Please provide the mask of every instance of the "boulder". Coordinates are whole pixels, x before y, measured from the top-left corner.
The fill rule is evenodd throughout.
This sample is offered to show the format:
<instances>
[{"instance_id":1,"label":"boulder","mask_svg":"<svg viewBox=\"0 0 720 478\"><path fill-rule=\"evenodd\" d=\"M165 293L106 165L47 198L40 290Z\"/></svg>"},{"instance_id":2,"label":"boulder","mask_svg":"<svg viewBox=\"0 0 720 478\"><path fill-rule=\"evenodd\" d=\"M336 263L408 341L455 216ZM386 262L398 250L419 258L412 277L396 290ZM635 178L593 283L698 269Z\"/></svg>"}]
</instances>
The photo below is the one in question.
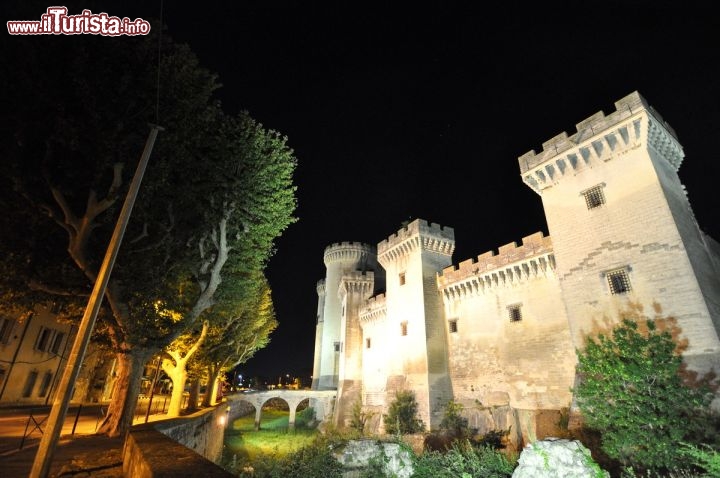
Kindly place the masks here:
<instances>
[{"instance_id":1,"label":"boulder","mask_svg":"<svg viewBox=\"0 0 720 478\"><path fill-rule=\"evenodd\" d=\"M396 443L388 443L367 439L349 441L346 446L334 453L335 458L342 464L345 470L343 477L348 478L360 476L362 470L368 467L371 461L376 458L381 458L384 463L385 476L391 476L399 478L409 478L413 475L412 458L411 453Z\"/></svg>"},{"instance_id":2,"label":"boulder","mask_svg":"<svg viewBox=\"0 0 720 478\"><path fill-rule=\"evenodd\" d=\"M518 460L518 465L511 478L609 478L610 474L600 468L598 464L592 459L590 451L579 441L573 440L548 438L528 445L523 449Z\"/></svg>"}]
</instances>

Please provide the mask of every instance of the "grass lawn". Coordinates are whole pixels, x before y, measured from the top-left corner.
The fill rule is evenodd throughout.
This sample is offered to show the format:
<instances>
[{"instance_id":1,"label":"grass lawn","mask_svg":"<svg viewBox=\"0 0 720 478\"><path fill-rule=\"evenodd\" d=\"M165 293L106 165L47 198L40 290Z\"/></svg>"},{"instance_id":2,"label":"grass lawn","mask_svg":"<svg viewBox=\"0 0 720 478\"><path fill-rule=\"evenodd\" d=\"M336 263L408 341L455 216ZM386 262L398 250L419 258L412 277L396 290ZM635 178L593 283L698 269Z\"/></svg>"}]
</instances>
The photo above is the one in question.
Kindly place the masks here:
<instances>
[{"instance_id":1,"label":"grass lawn","mask_svg":"<svg viewBox=\"0 0 720 478\"><path fill-rule=\"evenodd\" d=\"M228 456L237 455L237 460L253 461L259 454L279 456L286 455L310 443L317 434L317 430L302 428L296 419L296 430L292 432L288 431L289 412L269 409L262 412L261 425L261 430L254 431L254 414L242 417L234 421L226 431L225 440Z\"/></svg>"}]
</instances>

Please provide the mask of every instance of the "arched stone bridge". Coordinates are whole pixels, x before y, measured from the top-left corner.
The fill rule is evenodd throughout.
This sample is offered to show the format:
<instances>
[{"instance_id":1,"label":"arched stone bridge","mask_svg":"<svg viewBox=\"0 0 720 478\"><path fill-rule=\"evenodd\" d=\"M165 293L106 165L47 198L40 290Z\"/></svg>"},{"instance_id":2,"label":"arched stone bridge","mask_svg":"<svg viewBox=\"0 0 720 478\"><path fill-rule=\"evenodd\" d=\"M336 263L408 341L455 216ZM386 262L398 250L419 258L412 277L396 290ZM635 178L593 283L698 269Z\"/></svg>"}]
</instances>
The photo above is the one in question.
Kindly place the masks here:
<instances>
[{"instance_id":1,"label":"arched stone bridge","mask_svg":"<svg viewBox=\"0 0 720 478\"><path fill-rule=\"evenodd\" d=\"M283 399L288 404L290 412L289 417L289 429L294 430L297 406L305 399L309 399L310 405L314 410L316 419L321 422L332 418L335 400L337 394L336 390L319 391L313 390L283 390L274 390L237 393L226 396L229 407L229 418L233 420L242 414L240 402L247 402L255 406L255 431L260 429L261 412L264 404L269 400L275 398Z\"/></svg>"}]
</instances>

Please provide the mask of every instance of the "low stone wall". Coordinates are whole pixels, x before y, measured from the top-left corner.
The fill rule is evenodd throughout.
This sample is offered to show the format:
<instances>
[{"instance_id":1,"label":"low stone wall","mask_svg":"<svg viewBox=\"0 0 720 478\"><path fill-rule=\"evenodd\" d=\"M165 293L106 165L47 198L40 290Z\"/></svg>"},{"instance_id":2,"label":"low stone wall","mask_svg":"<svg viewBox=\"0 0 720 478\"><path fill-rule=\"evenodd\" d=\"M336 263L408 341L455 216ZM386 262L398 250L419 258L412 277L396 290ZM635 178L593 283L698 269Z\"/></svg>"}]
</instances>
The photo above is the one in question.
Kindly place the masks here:
<instances>
[{"instance_id":1,"label":"low stone wall","mask_svg":"<svg viewBox=\"0 0 720 478\"><path fill-rule=\"evenodd\" d=\"M225 428L228 418L228 408L226 403L210 409L203 410L193 415L133 427L126 438L123 453L123 476L136 478L187 477L196 476L226 478L234 476L216 464L221 459Z\"/></svg>"}]
</instances>

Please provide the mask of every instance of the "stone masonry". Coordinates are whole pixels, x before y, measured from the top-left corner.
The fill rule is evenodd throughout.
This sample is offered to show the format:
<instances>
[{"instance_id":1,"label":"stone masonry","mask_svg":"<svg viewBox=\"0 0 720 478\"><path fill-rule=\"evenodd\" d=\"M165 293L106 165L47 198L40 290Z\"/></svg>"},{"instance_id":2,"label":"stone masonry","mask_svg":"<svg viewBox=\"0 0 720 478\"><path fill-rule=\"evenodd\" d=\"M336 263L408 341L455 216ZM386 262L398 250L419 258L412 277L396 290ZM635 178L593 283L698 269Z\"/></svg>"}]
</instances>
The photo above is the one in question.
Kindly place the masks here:
<instances>
[{"instance_id":1,"label":"stone masonry","mask_svg":"<svg viewBox=\"0 0 720 478\"><path fill-rule=\"evenodd\" d=\"M586 336L608 330L631 310L653 318L670 318L676 325L676 338L684 344L683 356L690 369L702 373L720 370L720 245L700 230L677 172L685 155L674 131L636 91L615 103L616 111L606 116L602 111L577 124L576 134L562 133L544 143L542 152L531 151L518 158L522 180L541 197L551 237L536 233L453 266L452 258L455 242L453 229L417 219L374 246L356 243L336 243L325 249L326 278L317 284L319 298L313 388L338 388L335 424L347 426L353 404L360 403L369 417L368 432L383 432L382 417L398 390L414 390L425 427L437 428L448 400L461 403L471 426L481 432L510 429L509 441L518 448L533 440L553 435L573 404L571 390L575 382L576 350L583 348Z\"/></svg>"}]
</instances>

